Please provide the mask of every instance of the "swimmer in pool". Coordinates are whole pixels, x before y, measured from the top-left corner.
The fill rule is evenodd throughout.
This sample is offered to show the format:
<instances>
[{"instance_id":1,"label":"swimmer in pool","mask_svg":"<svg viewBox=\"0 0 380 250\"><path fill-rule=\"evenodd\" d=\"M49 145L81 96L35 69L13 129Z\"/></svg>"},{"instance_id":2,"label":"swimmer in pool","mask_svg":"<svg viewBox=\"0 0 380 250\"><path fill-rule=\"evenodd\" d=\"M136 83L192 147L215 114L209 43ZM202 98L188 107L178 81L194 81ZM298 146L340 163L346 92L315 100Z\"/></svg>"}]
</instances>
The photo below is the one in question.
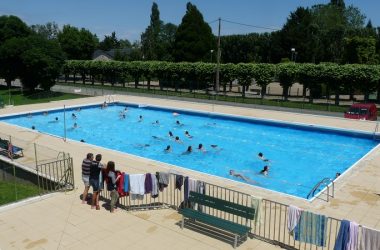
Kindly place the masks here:
<instances>
[{"instance_id":1,"label":"swimmer in pool","mask_svg":"<svg viewBox=\"0 0 380 250\"><path fill-rule=\"evenodd\" d=\"M47 116L48 114L48 112L46 111L42 113L44 114L42 115Z\"/></svg>"},{"instance_id":2,"label":"swimmer in pool","mask_svg":"<svg viewBox=\"0 0 380 250\"><path fill-rule=\"evenodd\" d=\"M175 142L183 144L181 143L183 143L177 135L175 138Z\"/></svg>"},{"instance_id":3,"label":"swimmer in pool","mask_svg":"<svg viewBox=\"0 0 380 250\"><path fill-rule=\"evenodd\" d=\"M182 153L182 155L186 155L191 153L192 151L192 146L188 146L187 150L186 151Z\"/></svg>"},{"instance_id":4,"label":"swimmer in pool","mask_svg":"<svg viewBox=\"0 0 380 250\"><path fill-rule=\"evenodd\" d=\"M165 154L166 153L168 153L172 152L172 149L170 145L167 145L166 149L164 149Z\"/></svg>"},{"instance_id":5,"label":"swimmer in pool","mask_svg":"<svg viewBox=\"0 0 380 250\"><path fill-rule=\"evenodd\" d=\"M142 114L141 116L140 114L138 122L142 122L143 120Z\"/></svg>"},{"instance_id":6,"label":"swimmer in pool","mask_svg":"<svg viewBox=\"0 0 380 250\"><path fill-rule=\"evenodd\" d=\"M260 159L265 162L270 162L270 160L265 158L263 154L264 153L259 152L258 156L259 158Z\"/></svg>"},{"instance_id":7,"label":"swimmer in pool","mask_svg":"<svg viewBox=\"0 0 380 250\"><path fill-rule=\"evenodd\" d=\"M264 166L264 167L260 172L260 174L267 176L268 176L269 171L269 167L268 166Z\"/></svg>"},{"instance_id":8,"label":"swimmer in pool","mask_svg":"<svg viewBox=\"0 0 380 250\"><path fill-rule=\"evenodd\" d=\"M172 138L174 137L173 133L170 131L169 130L168 136Z\"/></svg>"},{"instance_id":9,"label":"swimmer in pool","mask_svg":"<svg viewBox=\"0 0 380 250\"><path fill-rule=\"evenodd\" d=\"M78 109L75 110L78 112L82 111L81 110L80 106Z\"/></svg>"},{"instance_id":10,"label":"swimmer in pool","mask_svg":"<svg viewBox=\"0 0 380 250\"><path fill-rule=\"evenodd\" d=\"M239 178L249 183L254 184L259 184L256 181L252 180L249 178L241 174L234 171L235 170L231 170L230 169L229 174L234 177Z\"/></svg>"},{"instance_id":11,"label":"swimmer in pool","mask_svg":"<svg viewBox=\"0 0 380 250\"><path fill-rule=\"evenodd\" d=\"M151 124L155 125L159 125L159 120L156 120L156 121Z\"/></svg>"},{"instance_id":12,"label":"swimmer in pool","mask_svg":"<svg viewBox=\"0 0 380 250\"><path fill-rule=\"evenodd\" d=\"M73 118L71 119L77 119L77 117L73 112L71 117Z\"/></svg>"},{"instance_id":13,"label":"swimmer in pool","mask_svg":"<svg viewBox=\"0 0 380 250\"><path fill-rule=\"evenodd\" d=\"M73 128L74 129L78 128L79 127L77 123L74 123Z\"/></svg>"},{"instance_id":14,"label":"swimmer in pool","mask_svg":"<svg viewBox=\"0 0 380 250\"><path fill-rule=\"evenodd\" d=\"M57 118L59 117L54 117L56 118L52 121L49 121L49 123L57 123L59 119Z\"/></svg>"},{"instance_id":15,"label":"swimmer in pool","mask_svg":"<svg viewBox=\"0 0 380 250\"><path fill-rule=\"evenodd\" d=\"M206 151L204 147L203 148L203 144L199 144L198 146L198 150L201 152L205 153Z\"/></svg>"},{"instance_id":16,"label":"swimmer in pool","mask_svg":"<svg viewBox=\"0 0 380 250\"><path fill-rule=\"evenodd\" d=\"M178 119L176 122L177 127L178 126L184 126L183 122L182 124Z\"/></svg>"},{"instance_id":17,"label":"swimmer in pool","mask_svg":"<svg viewBox=\"0 0 380 250\"><path fill-rule=\"evenodd\" d=\"M186 137L191 139L192 138L194 137L190 135L188 131L185 131L185 135Z\"/></svg>"}]
</instances>

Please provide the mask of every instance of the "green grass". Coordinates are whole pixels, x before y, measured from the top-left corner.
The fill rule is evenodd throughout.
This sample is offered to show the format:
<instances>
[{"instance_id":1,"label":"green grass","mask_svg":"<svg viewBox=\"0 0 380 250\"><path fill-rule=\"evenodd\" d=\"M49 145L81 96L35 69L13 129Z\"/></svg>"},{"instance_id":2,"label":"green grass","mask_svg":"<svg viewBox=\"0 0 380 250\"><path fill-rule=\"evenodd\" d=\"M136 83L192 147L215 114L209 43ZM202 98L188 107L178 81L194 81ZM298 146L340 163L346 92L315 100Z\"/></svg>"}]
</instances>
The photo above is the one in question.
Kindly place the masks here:
<instances>
[{"instance_id":1,"label":"green grass","mask_svg":"<svg viewBox=\"0 0 380 250\"><path fill-rule=\"evenodd\" d=\"M13 202L30 197L36 196L39 195L39 190L37 186L32 184L20 183L16 183L8 181L1 181L0 184L0 205L2 205Z\"/></svg>"},{"instance_id":2,"label":"green grass","mask_svg":"<svg viewBox=\"0 0 380 250\"><path fill-rule=\"evenodd\" d=\"M44 91L38 90L34 92L27 92L21 93L20 88L11 88L11 105L22 105L40 103L46 103L44 102L63 100L80 98L85 97L82 95L70 94L54 92L50 91ZM0 86L0 98L4 104L9 104L9 92L8 87Z\"/></svg>"},{"instance_id":3,"label":"green grass","mask_svg":"<svg viewBox=\"0 0 380 250\"><path fill-rule=\"evenodd\" d=\"M123 91L131 93L140 93L157 95L182 97L199 99L208 100L213 100L229 102L238 103L243 103L260 105L282 107L286 108L303 109L323 111L336 112L342 113L347 110L348 106L342 105L337 106L333 104L319 103L314 103L312 104L308 102L291 101L275 100L256 98L244 98L240 96L226 96L222 95L216 96L209 95L202 93L177 92L170 90L165 90L153 89L149 90L145 88L138 88L117 86L97 85L87 85L68 83L64 83L60 82L59 85L73 86L78 87L83 86L87 88L95 88L102 89L119 91Z\"/></svg>"}]
</instances>

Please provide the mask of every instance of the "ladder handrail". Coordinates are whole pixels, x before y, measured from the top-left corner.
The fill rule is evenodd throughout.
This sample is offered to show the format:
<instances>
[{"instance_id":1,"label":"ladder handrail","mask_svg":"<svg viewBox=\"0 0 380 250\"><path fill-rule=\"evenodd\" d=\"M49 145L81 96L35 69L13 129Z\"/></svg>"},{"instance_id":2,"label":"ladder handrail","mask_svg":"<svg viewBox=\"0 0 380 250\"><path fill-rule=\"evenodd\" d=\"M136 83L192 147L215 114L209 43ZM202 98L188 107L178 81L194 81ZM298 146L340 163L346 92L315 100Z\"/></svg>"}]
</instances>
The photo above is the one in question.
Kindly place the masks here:
<instances>
[{"instance_id":1,"label":"ladder handrail","mask_svg":"<svg viewBox=\"0 0 380 250\"><path fill-rule=\"evenodd\" d=\"M376 124L373 134L373 139L376 140L376 137L378 133L379 127L379 120Z\"/></svg>"},{"instance_id":2,"label":"ladder handrail","mask_svg":"<svg viewBox=\"0 0 380 250\"><path fill-rule=\"evenodd\" d=\"M331 196L330 195L328 186L332 183L332 193L331 197L334 197L334 180L326 177L317 183L311 190L307 196L307 200L312 194L313 197L316 191L321 185L325 184L328 189L327 197ZM329 199L330 198L327 198L327 202Z\"/></svg>"}]
</instances>

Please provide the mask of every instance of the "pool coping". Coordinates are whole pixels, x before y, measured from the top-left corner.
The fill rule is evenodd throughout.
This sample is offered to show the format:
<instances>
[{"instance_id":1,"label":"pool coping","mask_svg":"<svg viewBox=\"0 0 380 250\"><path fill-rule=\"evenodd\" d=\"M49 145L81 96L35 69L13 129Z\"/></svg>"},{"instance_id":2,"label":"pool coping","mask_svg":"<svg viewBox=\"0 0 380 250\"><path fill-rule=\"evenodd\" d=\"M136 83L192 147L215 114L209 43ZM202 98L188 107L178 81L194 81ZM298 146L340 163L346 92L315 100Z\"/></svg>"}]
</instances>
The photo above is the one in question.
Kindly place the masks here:
<instances>
[{"instance_id":1,"label":"pool coping","mask_svg":"<svg viewBox=\"0 0 380 250\"><path fill-rule=\"evenodd\" d=\"M137 107L146 108L163 110L171 112L180 112L192 115L210 116L222 118L234 118L229 120L244 122L258 122L267 125L275 126L282 125L289 125L293 128L302 128L309 131L320 131L326 133L338 133L347 136L356 136L361 135L361 138L365 137L366 139L374 138L377 134L362 130L356 130L340 128L329 126L277 120L276 119L258 118L241 115L230 114L217 112L209 112L200 110L184 108L183 109L164 106L122 101L115 101L110 105L123 105ZM86 144L103 149L104 149L134 157L154 163L158 163L166 167L170 167L179 168L183 170L202 174L211 177L231 181L237 184L271 192L277 194L294 198L309 202L310 203L317 199L328 187L348 173L363 161L367 156L380 147L380 144L378 144L348 168L337 178L336 178L316 194L309 199L297 196L247 183L195 170L148 158L108 148L85 142ZM63 110L70 111L80 108L90 108L98 106L99 108L104 102L93 102L84 104L72 105L56 108L34 110L30 112L19 112L10 114L0 115L0 122L4 122L1 118L18 117L28 114L42 114L43 112L50 111L58 112ZM73 142L79 142L79 141L48 133L13 124L7 124L31 131L35 133L41 133L61 139ZM345 119L338 117L333 117L337 119ZM321 116L319 115L311 115L314 116Z\"/></svg>"}]
</instances>

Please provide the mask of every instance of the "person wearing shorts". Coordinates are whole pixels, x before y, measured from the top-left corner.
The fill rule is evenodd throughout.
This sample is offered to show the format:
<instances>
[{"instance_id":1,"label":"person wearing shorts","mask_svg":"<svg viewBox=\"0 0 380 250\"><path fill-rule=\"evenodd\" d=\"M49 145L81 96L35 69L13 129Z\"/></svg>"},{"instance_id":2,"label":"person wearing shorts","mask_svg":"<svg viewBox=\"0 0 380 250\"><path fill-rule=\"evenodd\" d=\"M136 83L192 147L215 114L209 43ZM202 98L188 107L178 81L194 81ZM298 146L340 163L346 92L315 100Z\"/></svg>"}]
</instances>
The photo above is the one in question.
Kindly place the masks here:
<instances>
[{"instance_id":1,"label":"person wearing shorts","mask_svg":"<svg viewBox=\"0 0 380 250\"><path fill-rule=\"evenodd\" d=\"M89 183L90 185L93 189L92 201L91 205L91 209L94 209L96 206L96 210L100 210L99 201L100 182L100 178L99 177L101 173L101 170L105 168L103 164L100 162L102 158L102 154L97 154L94 162L93 160L90 169Z\"/></svg>"},{"instance_id":2,"label":"person wearing shorts","mask_svg":"<svg viewBox=\"0 0 380 250\"><path fill-rule=\"evenodd\" d=\"M86 204L87 197L90 186L89 179L90 174L90 170L93 159L93 155L92 153L88 153L85 159L83 160L82 165L82 179L85 187L83 192L82 199L82 203L85 204Z\"/></svg>"}]
</instances>

